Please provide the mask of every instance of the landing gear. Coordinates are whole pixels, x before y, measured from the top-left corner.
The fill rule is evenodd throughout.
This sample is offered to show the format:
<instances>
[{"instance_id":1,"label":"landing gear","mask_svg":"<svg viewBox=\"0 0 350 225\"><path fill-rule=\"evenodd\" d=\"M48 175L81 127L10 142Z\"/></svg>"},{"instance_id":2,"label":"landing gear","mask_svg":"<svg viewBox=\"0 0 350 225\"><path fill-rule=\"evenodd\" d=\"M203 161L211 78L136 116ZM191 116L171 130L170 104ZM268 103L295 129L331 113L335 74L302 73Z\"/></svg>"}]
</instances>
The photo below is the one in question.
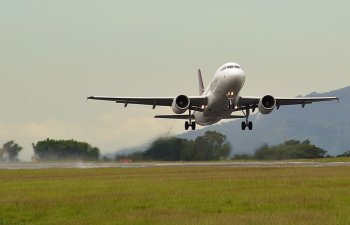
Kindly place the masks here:
<instances>
[{"instance_id":1,"label":"landing gear","mask_svg":"<svg viewBox=\"0 0 350 225\"><path fill-rule=\"evenodd\" d=\"M196 128L196 123L194 122L192 122L192 117L193 115L191 114L191 110L189 110L189 121L186 121L185 124L185 130L188 130L190 126L192 129L193 130L197 129Z\"/></svg>"},{"instance_id":2,"label":"landing gear","mask_svg":"<svg viewBox=\"0 0 350 225\"><path fill-rule=\"evenodd\" d=\"M190 122L186 121L185 124L185 130L188 130L190 126L192 129L193 130L197 129L196 128L196 123L194 122Z\"/></svg>"},{"instance_id":3,"label":"landing gear","mask_svg":"<svg viewBox=\"0 0 350 225\"><path fill-rule=\"evenodd\" d=\"M241 125L241 129L244 130L246 129L247 126L249 130L252 130L253 128L253 124L250 120L249 122L242 121Z\"/></svg>"},{"instance_id":4,"label":"landing gear","mask_svg":"<svg viewBox=\"0 0 350 225\"><path fill-rule=\"evenodd\" d=\"M228 108L229 110L233 110L234 109L234 105L230 99L229 105L228 103Z\"/></svg>"},{"instance_id":5,"label":"landing gear","mask_svg":"<svg viewBox=\"0 0 350 225\"><path fill-rule=\"evenodd\" d=\"M244 122L243 120L241 124L241 129L244 130L245 130L247 126L249 130L252 130L253 129L253 125L252 121L247 121L249 120L249 116L250 112L248 106L247 105L246 110L245 114L243 110L243 112L245 116L245 120L246 119Z\"/></svg>"},{"instance_id":6,"label":"landing gear","mask_svg":"<svg viewBox=\"0 0 350 225\"><path fill-rule=\"evenodd\" d=\"M253 129L253 125L252 121L249 121L248 125L248 129L251 130Z\"/></svg>"},{"instance_id":7,"label":"landing gear","mask_svg":"<svg viewBox=\"0 0 350 225\"><path fill-rule=\"evenodd\" d=\"M231 89L226 95L229 101L228 108L229 110L233 110L234 108L233 100L235 96L235 94Z\"/></svg>"}]
</instances>

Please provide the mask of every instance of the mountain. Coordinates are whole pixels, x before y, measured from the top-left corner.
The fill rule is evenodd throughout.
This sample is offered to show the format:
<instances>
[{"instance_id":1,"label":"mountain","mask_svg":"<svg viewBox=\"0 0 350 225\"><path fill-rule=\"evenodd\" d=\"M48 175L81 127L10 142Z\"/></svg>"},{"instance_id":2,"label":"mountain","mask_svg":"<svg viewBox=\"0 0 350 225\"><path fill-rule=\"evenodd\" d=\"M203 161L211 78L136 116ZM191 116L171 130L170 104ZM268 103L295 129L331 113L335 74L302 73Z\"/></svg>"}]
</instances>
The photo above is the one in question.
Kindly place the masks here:
<instances>
[{"instance_id":1,"label":"mountain","mask_svg":"<svg viewBox=\"0 0 350 225\"><path fill-rule=\"evenodd\" d=\"M226 135L228 140L233 146L233 154L242 153L252 153L260 146L265 143L272 145L278 144L290 139L304 140L309 139L311 143L326 150L332 155L339 155L350 149L350 86L345 88L325 93L318 93L314 92L306 96L317 97L336 96L340 98L340 102L335 101L329 102L314 103L306 106L302 110L301 106L283 106L278 110L274 110L271 114L265 115L258 113L252 114L249 119L253 121L254 127L252 131L242 131L240 125L242 120L233 120L206 127L179 135L179 137L193 139L203 134L208 130L214 130L222 133Z\"/></svg>"}]
</instances>

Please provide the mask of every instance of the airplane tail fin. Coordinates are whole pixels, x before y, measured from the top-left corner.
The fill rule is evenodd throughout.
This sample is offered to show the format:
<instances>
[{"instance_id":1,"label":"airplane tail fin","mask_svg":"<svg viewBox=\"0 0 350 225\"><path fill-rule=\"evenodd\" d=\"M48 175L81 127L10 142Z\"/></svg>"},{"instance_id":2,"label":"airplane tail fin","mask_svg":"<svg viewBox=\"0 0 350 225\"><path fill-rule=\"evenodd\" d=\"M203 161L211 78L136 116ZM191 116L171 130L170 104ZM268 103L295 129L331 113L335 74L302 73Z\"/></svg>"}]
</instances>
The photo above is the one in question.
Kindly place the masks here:
<instances>
[{"instance_id":1,"label":"airplane tail fin","mask_svg":"<svg viewBox=\"0 0 350 225\"><path fill-rule=\"evenodd\" d=\"M202 78L201 71L202 70L198 69L198 74L199 88L199 94L202 95L203 94L205 89L204 88L203 79Z\"/></svg>"}]
</instances>

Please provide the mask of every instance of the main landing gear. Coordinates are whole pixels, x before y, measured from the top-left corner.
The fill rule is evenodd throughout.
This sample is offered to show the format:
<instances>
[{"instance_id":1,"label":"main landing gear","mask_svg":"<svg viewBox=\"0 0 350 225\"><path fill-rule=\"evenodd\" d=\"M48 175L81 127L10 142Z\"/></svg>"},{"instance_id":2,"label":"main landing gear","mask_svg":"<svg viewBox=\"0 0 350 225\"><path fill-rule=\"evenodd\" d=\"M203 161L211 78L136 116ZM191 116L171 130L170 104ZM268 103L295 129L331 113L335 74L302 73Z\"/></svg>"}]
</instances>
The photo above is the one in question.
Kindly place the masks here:
<instances>
[{"instance_id":1,"label":"main landing gear","mask_svg":"<svg viewBox=\"0 0 350 225\"><path fill-rule=\"evenodd\" d=\"M252 121L248 121L250 112L248 107L247 106L245 114L243 110L243 114L245 115L245 119L247 120L243 121L242 121L241 125L241 129L244 130L245 130L247 126L249 130L252 130L253 129L253 125Z\"/></svg>"},{"instance_id":2,"label":"main landing gear","mask_svg":"<svg viewBox=\"0 0 350 225\"><path fill-rule=\"evenodd\" d=\"M197 129L196 128L196 123L194 122L192 122L192 117L193 115L191 114L191 110L189 110L189 121L186 121L185 124L185 130L188 130L190 126L192 129L193 130Z\"/></svg>"},{"instance_id":3,"label":"main landing gear","mask_svg":"<svg viewBox=\"0 0 350 225\"><path fill-rule=\"evenodd\" d=\"M188 130L190 126L192 129L193 130L195 130L196 126L196 124L197 123L193 122L186 121L185 124L185 130Z\"/></svg>"}]
</instances>

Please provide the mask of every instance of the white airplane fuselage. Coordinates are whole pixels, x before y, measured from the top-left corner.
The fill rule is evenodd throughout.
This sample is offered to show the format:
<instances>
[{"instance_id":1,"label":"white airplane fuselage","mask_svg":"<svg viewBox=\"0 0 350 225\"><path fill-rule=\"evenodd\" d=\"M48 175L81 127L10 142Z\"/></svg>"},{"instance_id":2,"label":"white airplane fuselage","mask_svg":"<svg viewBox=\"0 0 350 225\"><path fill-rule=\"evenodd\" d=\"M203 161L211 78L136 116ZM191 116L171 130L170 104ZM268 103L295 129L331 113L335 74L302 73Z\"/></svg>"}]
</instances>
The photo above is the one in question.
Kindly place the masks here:
<instances>
[{"instance_id":1,"label":"white airplane fuselage","mask_svg":"<svg viewBox=\"0 0 350 225\"><path fill-rule=\"evenodd\" d=\"M229 108L228 106L233 104L233 106L237 105L239 97L239 93L243 86L245 81L245 73L237 63L227 63L218 68L218 69L215 73L212 81L209 86L205 90L202 96L206 96L208 99L208 103L203 111L204 112L195 112L194 116L197 124L204 126L213 124L218 122L222 119L228 118L233 112L233 108Z\"/></svg>"}]
</instances>

